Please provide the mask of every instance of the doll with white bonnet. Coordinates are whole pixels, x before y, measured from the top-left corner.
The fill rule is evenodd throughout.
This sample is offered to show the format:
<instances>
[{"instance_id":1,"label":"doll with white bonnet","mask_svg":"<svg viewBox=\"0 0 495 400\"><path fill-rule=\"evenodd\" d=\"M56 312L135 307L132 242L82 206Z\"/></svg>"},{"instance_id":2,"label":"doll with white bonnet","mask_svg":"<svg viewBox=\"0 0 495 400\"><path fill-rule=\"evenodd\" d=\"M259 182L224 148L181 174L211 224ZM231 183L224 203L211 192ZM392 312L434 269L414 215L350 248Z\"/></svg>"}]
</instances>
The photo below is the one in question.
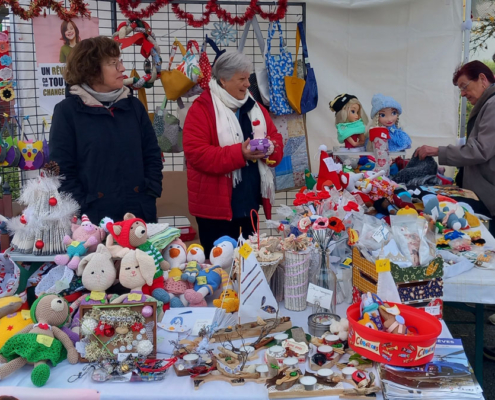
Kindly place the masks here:
<instances>
[{"instance_id":1,"label":"doll with white bonnet","mask_svg":"<svg viewBox=\"0 0 495 400\"><path fill-rule=\"evenodd\" d=\"M407 133L400 129L399 124L399 116L402 112L402 108L400 104L390 96L385 96L381 94L375 94L372 99L372 106L371 117L373 121L373 126L377 127L379 126L387 128L389 133L389 137L388 144L390 152L402 151L410 148L412 143L410 138Z\"/></svg>"},{"instance_id":2,"label":"doll with white bonnet","mask_svg":"<svg viewBox=\"0 0 495 400\"><path fill-rule=\"evenodd\" d=\"M364 146L366 138L365 133L368 122L368 118L361 104L356 96L344 93L337 96L330 104L330 109L337 114L335 114L335 123L337 130L339 143L344 143L346 149L360 148Z\"/></svg>"}]
</instances>

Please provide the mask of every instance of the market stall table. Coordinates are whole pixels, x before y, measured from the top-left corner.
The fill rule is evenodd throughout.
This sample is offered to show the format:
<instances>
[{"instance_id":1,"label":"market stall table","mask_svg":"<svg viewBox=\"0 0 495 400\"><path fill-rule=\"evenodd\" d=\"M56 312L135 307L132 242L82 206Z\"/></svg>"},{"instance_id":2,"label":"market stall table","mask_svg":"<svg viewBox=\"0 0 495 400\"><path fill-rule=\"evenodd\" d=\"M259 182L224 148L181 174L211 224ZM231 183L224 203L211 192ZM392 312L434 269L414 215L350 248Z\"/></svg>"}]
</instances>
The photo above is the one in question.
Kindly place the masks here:
<instances>
[{"instance_id":1,"label":"market stall table","mask_svg":"<svg viewBox=\"0 0 495 400\"><path fill-rule=\"evenodd\" d=\"M475 318L475 361L474 368L476 377L481 386L483 386L483 356L484 318L484 304L495 304L495 270L489 270L475 267L464 273L448 279L444 279L444 288L443 299L448 305L468 311L474 314ZM472 230L481 230L481 233L486 242L485 246L489 247L495 250L495 238L491 235L486 227L482 224L480 227ZM475 303L473 308L461 303Z\"/></svg>"},{"instance_id":2,"label":"market stall table","mask_svg":"<svg viewBox=\"0 0 495 400\"><path fill-rule=\"evenodd\" d=\"M242 386L233 386L225 382L209 382L201 386L198 390L194 390L192 379L188 377L177 377L173 370L168 371L164 381L125 383L98 383L91 380L90 373L72 383L66 380L72 376L79 374L86 364L70 365L66 360L55 368L51 368L51 377L43 388L33 390L34 386L31 381L30 375L32 370L32 366L26 366L0 382L0 396L7 390L13 395L19 395L22 387L30 390L32 397L22 397L39 400L47 398L54 400L52 389L86 390L85 400L101 399L106 400L133 400L145 398L149 400L159 399L188 400L196 398L203 400L219 400L223 399L234 400L245 400L268 399L268 392L264 385L249 382ZM309 307L304 311L300 312L286 311L282 304L280 309L281 315L290 316L293 326L302 327L307 333L307 320L313 309ZM337 306L337 314L344 317L348 304L344 303ZM77 391L73 393L67 392L65 398L76 399L81 397ZM444 323L441 337L448 338L452 337ZM338 396L325 397L314 397L314 399L337 400ZM379 400L383 399L381 391L375 398ZM97 393L88 393L88 389L94 389ZM260 352L260 362L262 357L264 352Z\"/></svg>"}]
</instances>

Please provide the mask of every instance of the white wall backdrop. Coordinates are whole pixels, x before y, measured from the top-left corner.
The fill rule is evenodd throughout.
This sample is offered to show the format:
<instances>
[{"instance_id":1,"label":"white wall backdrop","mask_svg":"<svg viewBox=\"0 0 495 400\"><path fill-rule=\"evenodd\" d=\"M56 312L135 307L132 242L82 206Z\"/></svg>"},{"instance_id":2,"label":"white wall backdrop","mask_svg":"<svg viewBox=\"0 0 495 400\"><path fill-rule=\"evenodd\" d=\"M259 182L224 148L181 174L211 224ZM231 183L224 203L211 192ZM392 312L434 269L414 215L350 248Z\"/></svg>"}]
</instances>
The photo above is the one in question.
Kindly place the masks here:
<instances>
[{"instance_id":1,"label":"white wall backdrop","mask_svg":"<svg viewBox=\"0 0 495 400\"><path fill-rule=\"evenodd\" d=\"M316 110L307 115L307 125L311 154L316 153L319 145L323 143L330 147L338 144L334 124L334 115L329 109L328 103L338 94L346 92L358 96L369 116L371 109L371 97L376 93L392 96L402 105L403 113L400 118L400 123L413 140L412 151L421 144L444 145L456 142L458 123L459 93L452 83L453 72L461 60L463 4L461 0L310 0L307 3L307 33L310 62L315 69L319 91L319 104ZM313 172L317 172L318 164L312 161Z\"/></svg>"}]
</instances>

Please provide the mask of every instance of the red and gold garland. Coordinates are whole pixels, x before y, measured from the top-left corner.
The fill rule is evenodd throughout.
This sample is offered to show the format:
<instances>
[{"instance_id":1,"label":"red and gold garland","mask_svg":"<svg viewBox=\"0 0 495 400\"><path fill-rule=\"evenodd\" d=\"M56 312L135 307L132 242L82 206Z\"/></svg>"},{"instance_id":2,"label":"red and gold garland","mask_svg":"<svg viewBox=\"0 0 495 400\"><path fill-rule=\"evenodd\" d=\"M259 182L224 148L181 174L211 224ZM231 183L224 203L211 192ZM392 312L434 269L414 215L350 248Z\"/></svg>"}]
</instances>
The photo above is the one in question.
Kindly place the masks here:
<instances>
[{"instance_id":1,"label":"red and gold garland","mask_svg":"<svg viewBox=\"0 0 495 400\"><path fill-rule=\"evenodd\" d=\"M0 6L9 6L11 9L13 14L18 16L25 21L40 16L44 7L50 8L52 11L56 12L59 17L60 18L67 21L80 15L82 17L90 17L91 15L87 4L82 0L70 0L70 9L68 9L63 6L63 2L59 2L51 0L39 0L31 1L28 10L20 6L18 0L0 0Z\"/></svg>"},{"instance_id":2,"label":"red and gold garland","mask_svg":"<svg viewBox=\"0 0 495 400\"><path fill-rule=\"evenodd\" d=\"M237 24L243 26L247 21L252 19L257 13L261 18L273 21L279 20L284 18L287 10L287 0L279 0L276 12L264 12L258 4L258 0L251 0L243 16L234 16L217 4L217 0L209 0L205 6L205 10L199 19L195 19L194 15L181 9L178 4L172 4L171 8L178 19L185 20L191 27L199 28L209 23L211 14L216 14L219 19L233 25ZM116 0L123 15L130 20L141 19L148 19L163 7L171 3L172 0L157 0L138 12L133 10L140 5L141 0Z\"/></svg>"}]
</instances>

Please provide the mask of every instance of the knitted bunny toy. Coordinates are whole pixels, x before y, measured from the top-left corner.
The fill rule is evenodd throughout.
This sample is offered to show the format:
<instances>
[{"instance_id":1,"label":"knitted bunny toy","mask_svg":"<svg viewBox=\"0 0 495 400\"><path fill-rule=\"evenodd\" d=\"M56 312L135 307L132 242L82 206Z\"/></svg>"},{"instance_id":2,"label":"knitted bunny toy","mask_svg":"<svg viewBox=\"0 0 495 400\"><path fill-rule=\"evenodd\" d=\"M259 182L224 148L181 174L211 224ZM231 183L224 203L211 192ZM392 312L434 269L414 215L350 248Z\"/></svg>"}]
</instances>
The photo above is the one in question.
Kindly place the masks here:
<instances>
[{"instance_id":1,"label":"knitted bunny toy","mask_svg":"<svg viewBox=\"0 0 495 400\"><path fill-rule=\"evenodd\" d=\"M98 244L104 240L106 234L104 230L91 223L89 219L86 215L82 215L81 220L82 221L81 225L73 224L71 228L72 232L72 238L67 235L64 238L63 242L67 247L67 254L61 255L57 255L54 262L58 265L66 265L73 270L77 269L81 257L85 255L88 252L94 252Z\"/></svg>"},{"instance_id":2,"label":"knitted bunny toy","mask_svg":"<svg viewBox=\"0 0 495 400\"><path fill-rule=\"evenodd\" d=\"M112 304L119 303L130 303L143 302L149 299L154 299L150 296L143 293L143 285L151 285L153 281L153 277L156 269L154 259L143 251L137 249L135 250L131 250L122 258L120 269L119 280L122 285L130 290L130 294L124 294L111 301Z\"/></svg>"},{"instance_id":3,"label":"knitted bunny toy","mask_svg":"<svg viewBox=\"0 0 495 400\"><path fill-rule=\"evenodd\" d=\"M68 304L63 298L53 294L46 294L39 297L33 304L31 311L31 318L34 323L27 326L8 340L0 350L0 362L7 364L0 366L0 381L28 363L34 363L34 368L30 376L33 384L39 387L44 385L49 379L50 369L46 362L50 360L54 367L67 358L72 365L78 362L78 354L69 337L60 329L70 317Z\"/></svg>"},{"instance_id":4,"label":"knitted bunny toy","mask_svg":"<svg viewBox=\"0 0 495 400\"><path fill-rule=\"evenodd\" d=\"M79 305L103 304L107 303L105 291L112 286L116 278L116 270L109 250L103 244L99 244L96 252L84 257L79 264L77 271L77 275L82 277L82 282L85 288L91 291L91 292L78 298L76 301L71 304L71 312L78 310L72 319L71 329L75 332L79 333Z\"/></svg>"},{"instance_id":5,"label":"knitted bunny toy","mask_svg":"<svg viewBox=\"0 0 495 400\"><path fill-rule=\"evenodd\" d=\"M135 217L132 213L127 213L124 217L124 221L114 223L109 221L106 226L110 234L107 238L107 246L114 257L119 257L123 259L130 249L138 249L144 252L152 258L155 264L155 272L153 278L150 283L146 284L143 288L144 293L152 296L165 304L170 302L170 296L165 289L165 280L163 276L163 271L168 269L168 263L166 263L161 254L148 240L146 223L141 219ZM119 245L113 244L114 239Z\"/></svg>"}]
</instances>

